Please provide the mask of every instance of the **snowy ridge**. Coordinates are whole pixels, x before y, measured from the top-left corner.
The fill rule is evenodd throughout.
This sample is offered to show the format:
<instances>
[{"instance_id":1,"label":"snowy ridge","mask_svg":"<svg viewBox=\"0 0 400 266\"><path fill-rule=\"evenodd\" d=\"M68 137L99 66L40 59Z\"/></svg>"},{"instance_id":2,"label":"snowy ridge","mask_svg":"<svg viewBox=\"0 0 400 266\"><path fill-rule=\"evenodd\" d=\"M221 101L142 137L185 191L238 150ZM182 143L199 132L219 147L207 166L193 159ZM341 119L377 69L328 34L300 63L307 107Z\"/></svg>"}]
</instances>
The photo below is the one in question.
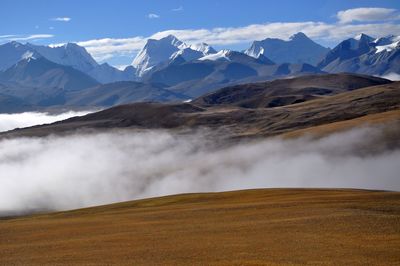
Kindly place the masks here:
<instances>
[{"instance_id":1,"label":"snowy ridge","mask_svg":"<svg viewBox=\"0 0 400 266\"><path fill-rule=\"evenodd\" d=\"M394 42L390 44L380 46L376 46L376 52L374 53L380 53L386 51L386 52L390 52L396 49L400 48L400 41L396 41L398 42Z\"/></svg>"},{"instance_id":2,"label":"snowy ridge","mask_svg":"<svg viewBox=\"0 0 400 266\"><path fill-rule=\"evenodd\" d=\"M201 52L202 53L205 55L217 53L217 52L214 48L209 45L205 43L199 43L195 44L191 44L189 47L190 49Z\"/></svg>"},{"instance_id":3,"label":"snowy ridge","mask_svg":"<svg viewBox=\"0 0 400 266\"><path fill-rule=\"evenodd\" d=\"M232 50L224 49L214 54L210 54L202 57L198 59L198 60L202 61L207 60L213 61L222 60L230 61L229 54L231 51Z\"/></svg>"},{"instance_id":4,"label":"snowy ridge","mask_svg":"<svg viewBox=\"0 0 400 266\"><path fill-rule=\"evenodd\" d=\"M208 54L217 52L211 47L205 43L189 45L181 41L171 34L165 37L158 40L152 39L147 40L146 44L133 60L132 64L137 70L136 74L140 77L150 70L155 66L161 63L169 60L173 60L180 56L182 58L186 61L198 59Z\"/></svg>"},{"instance_id":5,"label":"snowy ridge","mask_svg":"<svg viewBox=\"0 0 400 266\"><path fill-rule=\"evenodd\" d=\"M98 63L94 60L84 47L82 47L74 43L68 43L61 46L54 47L34 45L29 43L28 42L27 46L36 51L49 60L58 64L70 66L76 69L86 73L97 67Z\"/></svg>"}]
</instances>

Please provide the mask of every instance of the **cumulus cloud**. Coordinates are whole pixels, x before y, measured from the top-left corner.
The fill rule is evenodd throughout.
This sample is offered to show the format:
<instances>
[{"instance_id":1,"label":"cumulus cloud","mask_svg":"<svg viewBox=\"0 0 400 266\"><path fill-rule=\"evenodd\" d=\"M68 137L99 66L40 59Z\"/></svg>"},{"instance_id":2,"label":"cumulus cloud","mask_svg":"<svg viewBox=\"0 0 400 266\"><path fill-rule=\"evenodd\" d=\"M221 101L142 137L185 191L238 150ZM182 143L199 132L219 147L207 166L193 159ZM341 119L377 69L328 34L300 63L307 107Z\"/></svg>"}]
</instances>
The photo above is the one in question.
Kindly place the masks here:
<instances>
[{"instance_id":1,"label":"cumulus cloud","mask_svg":"<svg viewBox=\"0 0 400 266\"><path fill-rule=\"evenodd\" d=\"M62 120L75 116L81 116L90 113L90 111L80 111L76 112L72 111L68 111L63 113L55 114L36 112L29 112L9 114L0 114L0 132L14 129L19 128L50 123Z\"/></svg>"},{"instance_id":2,"label":"cumulus cloud","mask_svg":"<svg viewBox=\"0 0 400 266\"><path fill-rule=\"evenodd\" d=\"M393 147L389 150L379 149L371 150L371 146L377 146L384 133L378 128L363 128L315 140L305 138L293 140L269 139L263 141L219 147L204 134L186 135L175 135L162 131L151 131L139 133L125 131L91 134L78 134L60 137L4 139L0 141L0 214L7 215L42 210L62 210L129 200L154 196L190 192L220 191L253 188L276 187L313 187L360 188L400 190L400 181L398 175L398 163L400 159L400 150Z\"/></svg>"},{"instance_id":3,"label":"cumulus cloud","mask_svg":"<svg viewBox=\"0 0 400 266\"><path fill-rule=\"evenodd\" d=\"M145 44L146 38L140 36L136 36L138 37L117 39L109 38L97 39L93 40L77 42L78 45L85 47L88 52L98 61L103 61L111 58L115 56L127 55L131 55L136 52L140 50Z\"/></svg>"},{"instance_id":4,"label":"cumulus cloud","mask_svg":"<svg viewBox=\"0 0 400 266\"><path fill-rule=\"evenodd\" d=\"M340 23L350 23L356 21L364 22L365 21L377 21L392 20L396 20L400 19L400 14L396 9L380 8L353 8L355 9L350 9L337 12L337 17Z\"/></svg>"},{"instance_id":5,"label":"cumulus cloud","mask_svg":"<svg viewBox=\"0 0 400 266\"><path fill-rule=\"evenodd\" d=\"M71 21L71 18L69 17L54 17L56 18L52 18L49 20L63 22L67 22Z\"/></svg>"},{"instance_id":6,"label":"cumulus cloud","mask_svg":"<svg viewBox=\"0 0 400 266\"><path fill-rule=\"evenodd\" d=\"M146 16L150 19L155 19L160 18L160 16L156 14L152 13L151 13Z\"/></svg>"}]
</instances>

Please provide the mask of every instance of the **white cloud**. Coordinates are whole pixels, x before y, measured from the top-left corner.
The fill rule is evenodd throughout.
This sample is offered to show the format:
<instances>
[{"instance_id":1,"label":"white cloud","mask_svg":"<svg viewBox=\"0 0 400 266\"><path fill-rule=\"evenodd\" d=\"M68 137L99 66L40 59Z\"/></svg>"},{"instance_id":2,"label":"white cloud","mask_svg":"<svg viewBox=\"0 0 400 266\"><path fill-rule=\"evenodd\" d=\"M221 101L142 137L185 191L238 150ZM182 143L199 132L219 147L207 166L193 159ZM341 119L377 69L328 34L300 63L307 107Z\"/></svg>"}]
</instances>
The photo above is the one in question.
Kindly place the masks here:
<instances>
[{"instance_id":1,"label":"white cloud","mask_svg":"<svg viewBox=\"0 0 400 266\"><path fill-rule=\"evenodd\" d=\"M340 23L350 23L354 21L364 22L367 21L378 21L393 20L400 19L399 13L396 9L380 8L353 8L355 9L350 9L337 12L337 17Z\"/></svg>"},{"instance_id":2,"label":"white cloud","mask_svg":"<svg viewBox=\"0 0 400 266\"><path fill-rule=\"evenodd\" d=\"M82 111L76 112L72 111L68 111L68 112L57 114L44 113L36 112L28 112L12 114L0 114L0 132L14 129L19 128L50 123L56 122L57 121L64 120L71 117L86 115L92 111Z\"/></svg>"},{"instance_id":3,"label":"white cloud","mask_svg":"<svg viewBox=\"0 0 400 266\"><path fill-rule=\"evenodd\" d=\"M68 22L72 19L69 17L55 17L57 18L53 18L49 20L55 21L66 22Z\"/></svg>"},{"instance_id":4,"label":"white cloud","mask_svg":"<svg viewBox=\"0 0 400 266\"><path fill-rule=\"evenodd\" d=\"M174 8L170 11L176 12L179 12L184 10L183 6L179 6L178 8Z\"/></svg>"},{"instance_id":5,"label":"white cloud","mask_svg":"<svg viewBox=\"0 0 400 266\"><path fill-rule=\"evenodd\" d=\"M0 41L30 41L38 39L45 39L54 37L54 35L52 34L34 34L30 35L4 35L0 36Z\"/></svg>"},{"instance_id":6,"label":"white cloud","mask_svg":"<svg viewBox=\"0 0 400 266\"><path fill-rule=\"evenodd\" d=\"M160 16L156 14L152 13L151 13L146 16L150 19L155 19L160 18Z\"/></svg>"},{"instance_id":7,"label":"white cloud","mask_svg":"<svg viewBox=\"0 0 400 266\"><path fill-rule=\"evenodd\" d=\"M131 55L141 49L144 45L147 39L141 36L137 36L139 37L117 39L107 38L91 40L87 41L77 42L77 45L84 46L87 50L95 59L99 61L103 61L111 58L115 56L126 55Z\"/></svg>"},{"instance_id":8,"label":"white cloud","mask_svg":"<svg viewBox=\"0 0 400 266\"><path fill-rule=\"evenodd\" d=\"M0 35L0 39L8 39L9 38L16 37L19 35Z\"/></svg>"},{"instance_id":9,"label":"white cloud","mask_svg":"<svg viewBox=\"0 0 400 266\"><path fill-rule=\"evenodd\" d=\"M380 141L387 139L385 131L378 128L361 128L347 132L343 132L315 140L305 139L286 140L268 139L251 143L234 144L228 147L220 147L206 138L207 134L183 135L176 135L156 130L139 133L130 131L87 134L77 134L57 137L0 139L0 215L15 214L34 210L49 209L62 210L163 195L192 192L219 191L269 187L325 187L381 189L400 190L400 181L398 177L398 163L400 159L400 151L398 147L392 147L386 151L366 152L374 147L380 147Z\"/></svg>"},{"instance_id":10,"label":"white cloud","mask_svg":"<svg viewBox=\"0 0 400 266\"><path fill-rule=\"evenodd\" d=\"M330 24L322 22L283 22L259 24L254 24L242 27L237 27L205 29L196 29L168 30L156 33L148 37L140 36L116 39L108 38L77 42L84 47L97 59L102 58L110 58L117 55L131 55L139 51L144 45L147 39L152 38L156 40L171 34L188 43L205 42L214 45L228 45L244 43L249 43L254 40L260 40L269 37L287 39L292 35L300 31L317 41L328 42L337 42L354 36L362 32L376 37L391 34L395 34L400 35L400 25L391 23L363 24Z\"/></svg>"}]
</instances>

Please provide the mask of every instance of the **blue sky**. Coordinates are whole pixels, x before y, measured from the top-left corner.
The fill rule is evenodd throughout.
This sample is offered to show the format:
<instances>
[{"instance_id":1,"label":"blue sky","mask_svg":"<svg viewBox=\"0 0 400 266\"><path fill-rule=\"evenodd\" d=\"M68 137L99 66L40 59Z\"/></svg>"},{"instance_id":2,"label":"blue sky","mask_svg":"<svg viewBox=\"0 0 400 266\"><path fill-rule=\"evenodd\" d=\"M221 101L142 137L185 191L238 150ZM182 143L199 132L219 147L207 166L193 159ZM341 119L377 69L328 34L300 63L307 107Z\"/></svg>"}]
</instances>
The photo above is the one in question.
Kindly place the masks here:
<instances>
[{"instance_id":1,"label":"blue sky","mask_svg":"<svg viewBox=\"0 0 400 266\"><path fill-rule=\"evenodd\" d=\"M38 0L34 1L2 0L0 4L0 43L12 40L27 41L39 44L58 44L68 42L77 42L86 47L98 61L107 61L115 65L129 64L135 54L149 37L160 38L170 32L187 42L207 41L218 49L227 48L239 50L247 48L252 40L270 37L286 38L298 31L303 31L318 42L326 46L333 46L343 38L349 37L362 31L376 36L390 33L400 35L399 16L400 1L391 0L367 1L289 1L285 0L275 1L260 0L200 1L160 1L128 1L118 0L110 1Z\"/></svg>"}]
</instances>

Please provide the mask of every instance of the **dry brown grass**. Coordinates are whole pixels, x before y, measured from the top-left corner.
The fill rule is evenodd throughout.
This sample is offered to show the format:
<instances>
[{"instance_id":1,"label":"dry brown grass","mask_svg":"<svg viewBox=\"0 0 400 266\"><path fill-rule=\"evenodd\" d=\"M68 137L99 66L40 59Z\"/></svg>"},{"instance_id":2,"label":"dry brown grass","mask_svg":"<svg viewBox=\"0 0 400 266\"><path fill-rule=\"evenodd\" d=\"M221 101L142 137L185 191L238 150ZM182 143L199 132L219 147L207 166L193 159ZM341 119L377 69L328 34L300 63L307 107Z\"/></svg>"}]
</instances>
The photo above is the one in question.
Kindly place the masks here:
<instances>
[{"instance_id":1,"label":"dry brown grass","mask_svg":"<svg viewBox=\"0 0 400 266\"><path fill-rule=\"evenodd\" d=\"M61 264L110 265L276 265L312 264L317 265L398 265L400 258L400 193L388 192L351 190L262 189L232 192L178 195L123 203L51 214L0 220L0 265L57 265Z\"/></svg>"},{"instance_id":2,"label":"dry brown grass","mask_svg":"<svg viewBox=\"0 0 400 266\"><path fill-rule=\"evenodd\" d=\"M282 135L282 137L287 138L296 138L305 135L312 135L317 137L321 137L326 136L330 134L344 131L359 127L368 126L376 126L383 125L387 126L391 125L391 126L395 125L400 124L400 110L396 110L392 111L384 112L381 113L368 115L353 119L337 122L322 125L298 130L291 131Z\"/></svg>"}]
</instances>

